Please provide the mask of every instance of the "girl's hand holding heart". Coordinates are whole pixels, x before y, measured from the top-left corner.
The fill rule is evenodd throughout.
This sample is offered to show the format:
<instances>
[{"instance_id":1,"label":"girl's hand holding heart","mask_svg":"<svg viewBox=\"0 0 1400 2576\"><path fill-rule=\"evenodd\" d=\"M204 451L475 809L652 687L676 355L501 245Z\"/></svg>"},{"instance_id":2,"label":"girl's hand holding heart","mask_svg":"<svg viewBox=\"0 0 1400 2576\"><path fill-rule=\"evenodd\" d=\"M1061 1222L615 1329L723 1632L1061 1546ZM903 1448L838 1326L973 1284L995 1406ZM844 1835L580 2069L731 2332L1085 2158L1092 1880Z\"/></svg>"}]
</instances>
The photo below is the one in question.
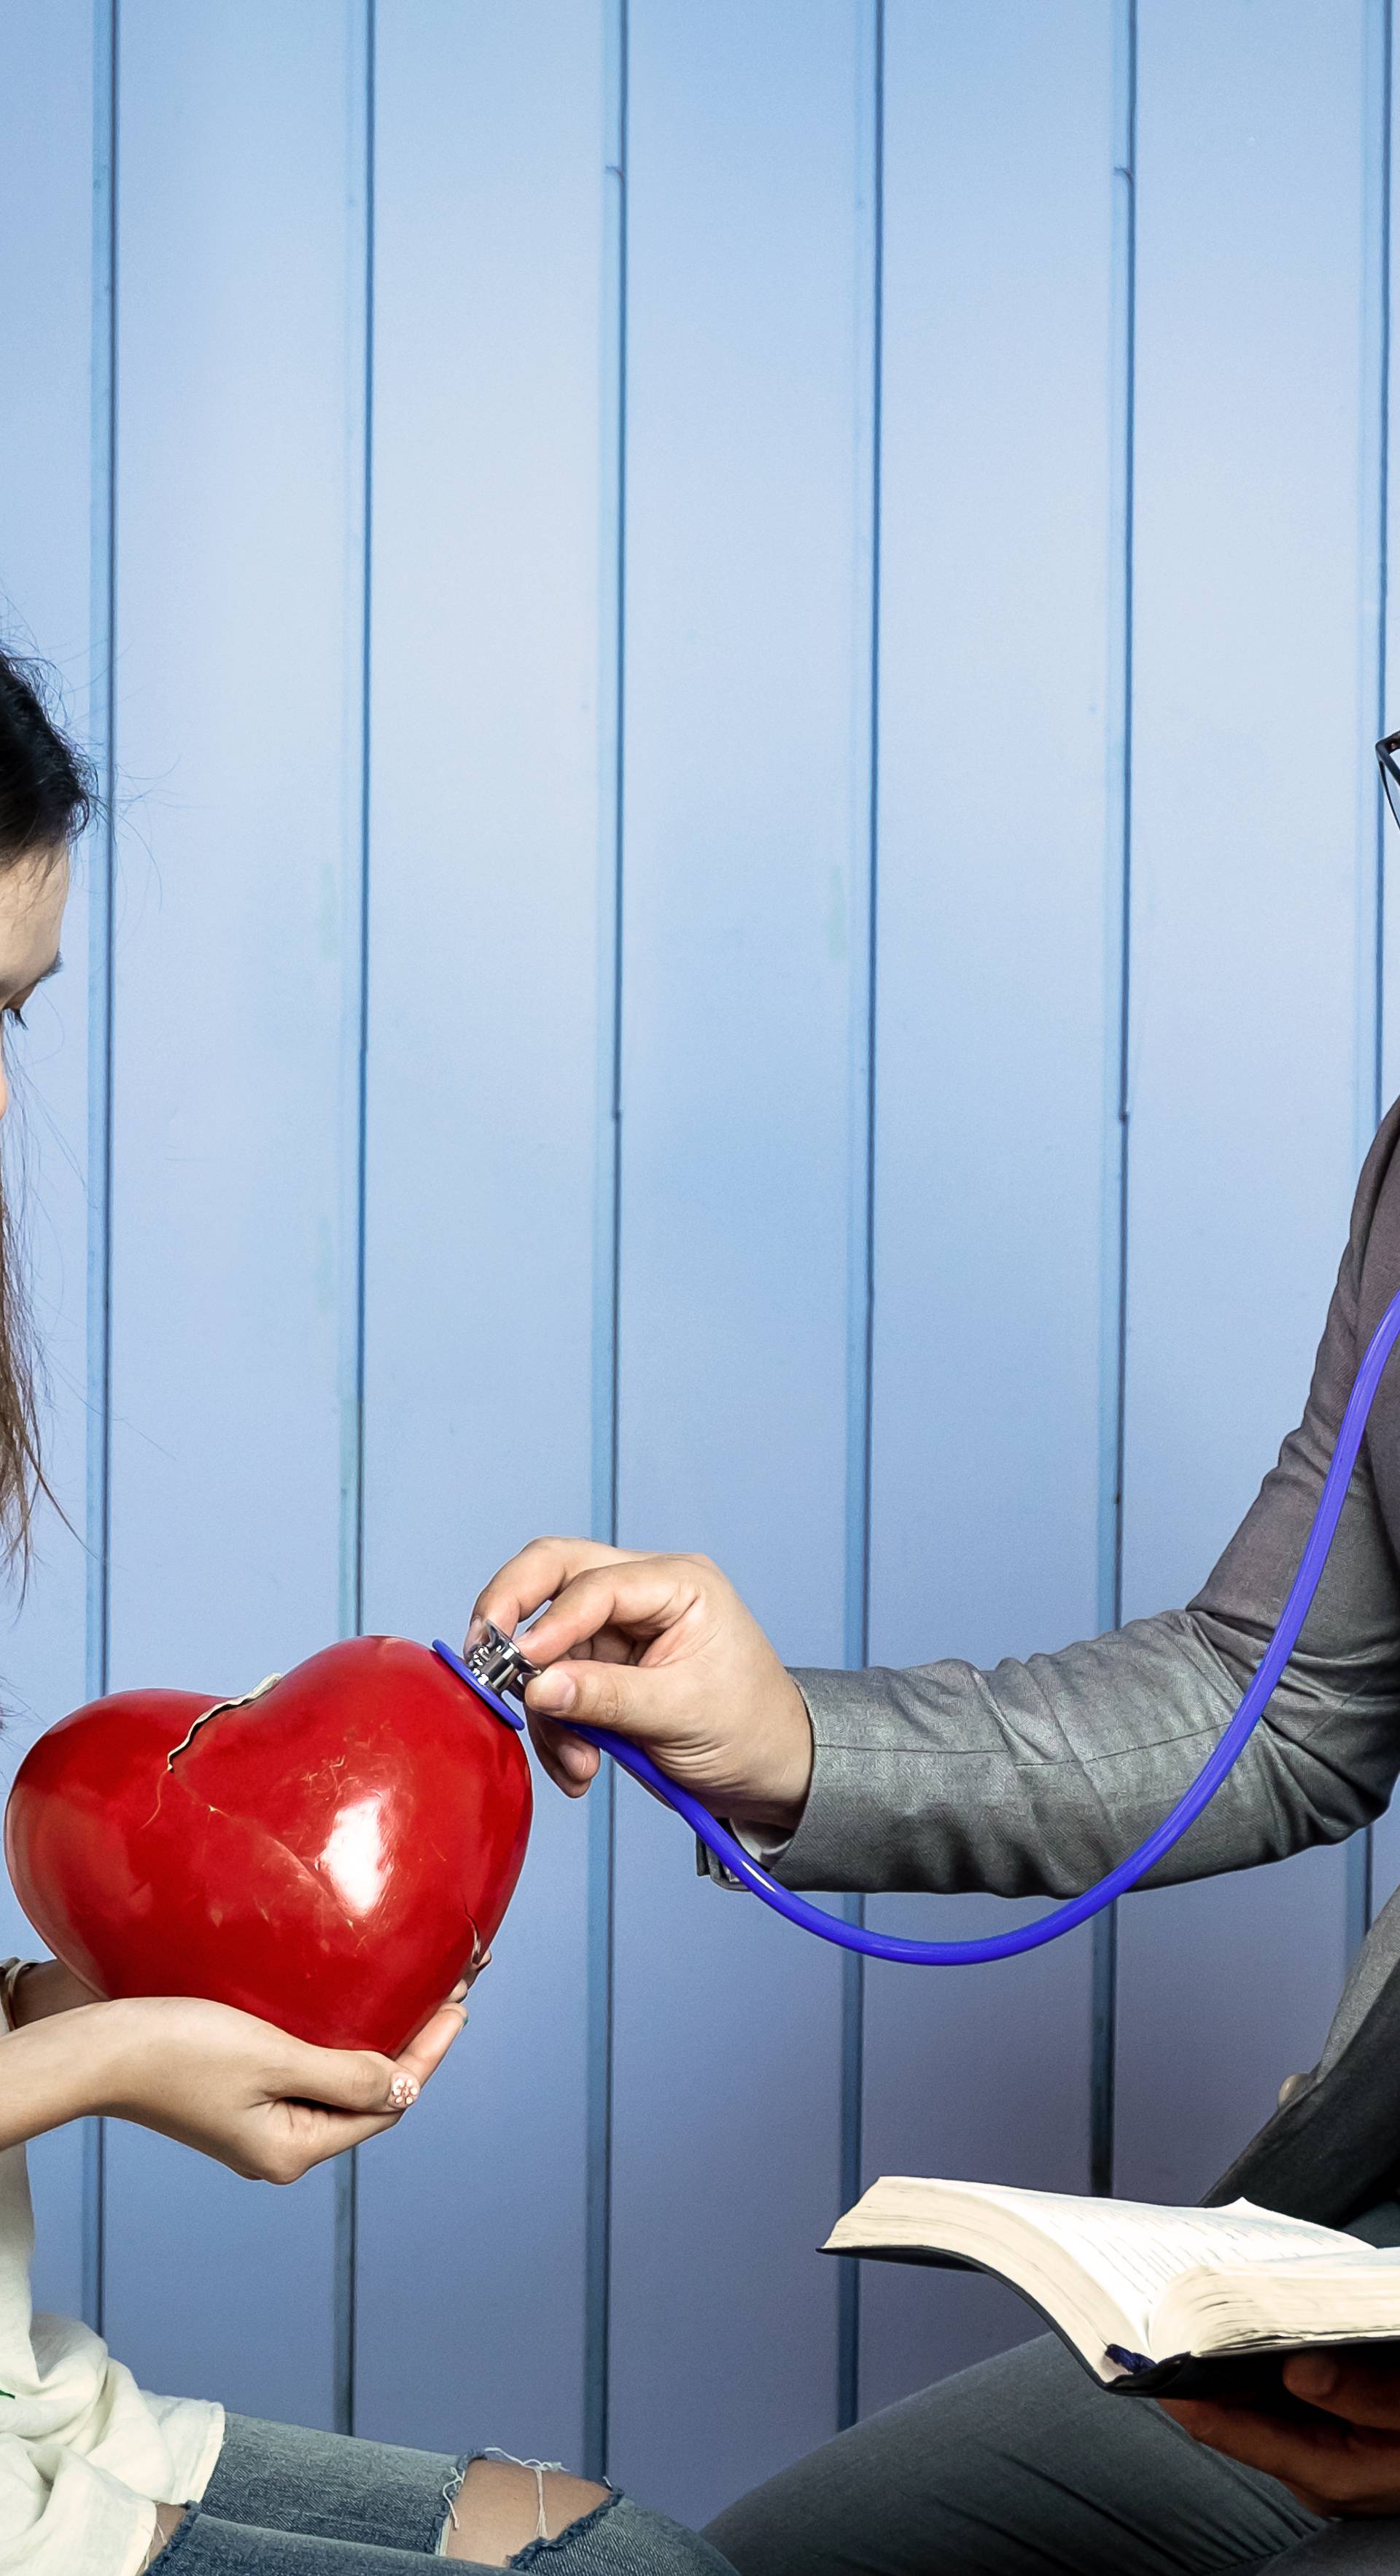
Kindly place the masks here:
<instances>
[{"instance_id":1,"label":"girl's hand holding heart","mask_svg":"<svg viewBox=\"0 0 1400 2576\"><path fill-rule=\"evenodd\" d=\"M318 2049L234 2008L193 1998L138 1998L91 2008L107 2021L103 2045L110 2067L101 2108L196 2148L248 2178L283 2183L297 2180L313 2166L395 2125L439 2064L467 2018L460 1998L447 2002L395 2061L372 2051Z\"/></svg>"},{"instance_id":2,"label":"girl's hand holding heart","mask_svg":"<svg viewBox=\"0 0 1400 2576\"><path fill-rule=\"evenodd\" d=\"M487 1952L395 2061L369 2050L319 2049L229 2006L187 1997L142 1997L100 2002L58 1963L35 1963L18 1977L13 1991L16 2028L0 2040L5 2075L0 2144L32 2136L67 2119L94 2113L122 2117L189 2145L247 2178L282 2183L295 2181L317 2164L395 2125L443 2059L466 2021L465 1999L470 1983L490 1959Z\"/></svg>"}]
</instances>

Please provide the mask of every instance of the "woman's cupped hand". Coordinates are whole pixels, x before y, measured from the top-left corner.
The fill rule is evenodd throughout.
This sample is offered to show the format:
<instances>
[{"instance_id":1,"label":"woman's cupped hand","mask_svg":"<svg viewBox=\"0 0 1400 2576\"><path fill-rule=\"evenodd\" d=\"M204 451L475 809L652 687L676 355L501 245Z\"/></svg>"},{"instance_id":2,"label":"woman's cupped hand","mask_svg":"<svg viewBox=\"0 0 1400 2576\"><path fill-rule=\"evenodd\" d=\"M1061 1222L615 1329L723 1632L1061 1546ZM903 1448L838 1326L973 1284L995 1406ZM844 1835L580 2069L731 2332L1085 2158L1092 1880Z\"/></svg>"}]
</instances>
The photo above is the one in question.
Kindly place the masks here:
<instances>
[{"instance_id":1,"label":"woman's cupped hand","mask_svg":"<svg viewBox=\"0 0 1400 2576\"><path fill-rule=\"evenodd\" d=\"M468 1987L490 1960L486 1953L398 2056L314 2046L238 2009L199 1998L158 1996L99 2001L64 1967L38 1963L18 1981L15 2020L20 2027L64 2013L63 2040L88 2060L87 2107L142 2125L205 2154L246 2178L282 2184L299 2180L310 2168L395 2126L414 2103L465 2025Z\"/></svg>"}]
</instances>

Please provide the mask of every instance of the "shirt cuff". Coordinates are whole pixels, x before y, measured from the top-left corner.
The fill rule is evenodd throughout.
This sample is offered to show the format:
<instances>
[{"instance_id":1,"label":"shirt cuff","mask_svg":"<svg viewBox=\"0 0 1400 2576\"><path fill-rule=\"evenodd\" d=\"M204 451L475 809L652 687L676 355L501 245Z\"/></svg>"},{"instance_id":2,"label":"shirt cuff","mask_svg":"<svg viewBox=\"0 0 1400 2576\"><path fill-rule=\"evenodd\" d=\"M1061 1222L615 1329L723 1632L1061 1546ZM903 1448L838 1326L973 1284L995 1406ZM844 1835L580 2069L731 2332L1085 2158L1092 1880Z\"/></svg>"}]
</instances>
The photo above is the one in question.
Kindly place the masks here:
<instances>
[{"instance_id":1,"label":"shirt cuff","mask_svg":"<svg viewBox=\"0 0 1400 2576\"><path fill-rule=\"evenodd\" d=\"M771 1872L773 1866L789 1849L795 1835L774 1828L723 1818L719 1820L755 1862ZM696 1836L696 1874L729 1891L745 1893L744 1883Z\"/></svg>"},{"instance_id":2,"label":"shirt cuff","mask_svg":"<svg viewBox=\"0 0 1400 2576\"><path fill-rule=\"evenodd\" d=\"M717 1820L723 1824L755 1862L767 1869L787 1849L792 1837L775 1830L722 1818ZM746 1892L743 1883L697 1835L696 1842L696 1869L698 1875L729 1891Z\"/></svg>"}]
</instances>

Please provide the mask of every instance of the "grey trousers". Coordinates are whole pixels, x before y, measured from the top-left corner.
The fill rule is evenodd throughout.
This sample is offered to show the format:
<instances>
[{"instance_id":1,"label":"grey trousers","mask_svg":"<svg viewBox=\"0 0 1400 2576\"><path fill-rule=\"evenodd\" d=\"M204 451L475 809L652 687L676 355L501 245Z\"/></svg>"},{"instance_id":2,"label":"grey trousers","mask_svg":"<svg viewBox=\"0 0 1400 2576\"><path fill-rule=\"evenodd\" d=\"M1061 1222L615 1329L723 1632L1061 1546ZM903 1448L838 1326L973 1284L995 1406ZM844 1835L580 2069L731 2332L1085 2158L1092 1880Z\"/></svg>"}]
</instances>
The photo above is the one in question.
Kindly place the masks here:
<instances>
[{"instance_id":1,"label":"grey trousers","mask_svg":"<svg viewBox=\"0 0 1400 2576\"><path fill-rule=\"evenodd\" d=\"M704 2535L742 2576L1207 2576L1207 2571L1279 2570L1279 2576L1400 2576L1400 2521L1320 2523L1275 2482L1199 2446L1150 2402L1107 2397L1055 2339L1047 2337L949 2379L867 2420L722 2512Z\"/></svg>"}]
</instances>

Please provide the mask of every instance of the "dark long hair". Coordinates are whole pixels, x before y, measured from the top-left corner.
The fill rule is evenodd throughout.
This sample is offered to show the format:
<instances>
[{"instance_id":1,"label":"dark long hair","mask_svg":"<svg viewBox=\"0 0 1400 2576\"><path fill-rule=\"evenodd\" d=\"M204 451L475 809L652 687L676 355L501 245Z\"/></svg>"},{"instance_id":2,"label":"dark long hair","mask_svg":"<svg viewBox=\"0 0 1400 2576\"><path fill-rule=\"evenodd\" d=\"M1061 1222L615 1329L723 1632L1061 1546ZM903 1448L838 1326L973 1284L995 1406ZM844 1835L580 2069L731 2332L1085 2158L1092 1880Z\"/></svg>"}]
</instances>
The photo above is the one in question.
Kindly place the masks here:
<instances>
[{"instance_id":1,"label":"dark long hair","mask_svg":"<svg viewBox=\"0 0 1400 2576\"><path fill-rule=\"evenodd\" d=\"M40 673L0 649L0 874L18 865L57 865L92 818L96 803L93 771L54 718ZM44 1488L27 1287L15 1213L8 1190L0 1179L0 1555L23 1568L28 1564L32 1505L37 1491Z\"/></svg>"}]
</instances>

